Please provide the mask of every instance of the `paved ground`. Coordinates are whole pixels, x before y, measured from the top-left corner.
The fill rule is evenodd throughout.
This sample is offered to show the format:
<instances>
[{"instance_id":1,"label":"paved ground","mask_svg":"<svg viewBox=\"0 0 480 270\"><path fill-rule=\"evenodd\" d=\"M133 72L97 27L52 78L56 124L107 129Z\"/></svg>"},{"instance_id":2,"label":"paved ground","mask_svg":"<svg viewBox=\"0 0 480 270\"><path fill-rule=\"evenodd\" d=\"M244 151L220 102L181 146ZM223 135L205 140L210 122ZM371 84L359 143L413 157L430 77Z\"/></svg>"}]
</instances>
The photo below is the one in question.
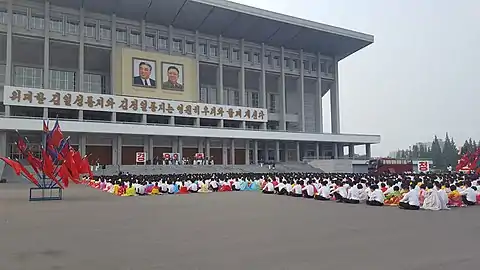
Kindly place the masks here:
<instances>
[{"instance_id":1,"label":"paved ground","mask_svg":"<svg viewBox=\"0 0 480 270\"><path fill-rule=\"evenodd\" d=\"M0 184L0 270L30 269L109 270L186 269L227 270L246 269L251 270L308 269L409 270L478 269L480 262L480 207L438 212L408 212L393 208L373 208L362 205L355 206L293 198L263 195L255 192L227 193L150 197L119 198L84 187L75 187L65 192L65 201L27 203L28 191L24 185Z\"/></svg>"}]
</instances>

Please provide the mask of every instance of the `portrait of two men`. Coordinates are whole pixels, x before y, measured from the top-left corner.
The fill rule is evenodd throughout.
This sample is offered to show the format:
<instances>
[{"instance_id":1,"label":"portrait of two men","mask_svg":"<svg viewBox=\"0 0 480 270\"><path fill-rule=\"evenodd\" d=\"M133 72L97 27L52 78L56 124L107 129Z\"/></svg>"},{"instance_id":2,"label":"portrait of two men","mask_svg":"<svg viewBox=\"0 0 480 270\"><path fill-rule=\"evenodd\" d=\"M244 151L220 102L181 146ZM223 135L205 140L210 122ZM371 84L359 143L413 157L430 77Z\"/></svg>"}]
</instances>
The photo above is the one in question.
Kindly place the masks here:
<instances>
[{"instance_id":1,"label":"portrait of two men","mask_svg":"<svg viewBox=\"0 0 480 270\"><path fill-rule=\"evenodd\" d=\"M157 66L156 61L152 60L133 58L133 86L139 87L152 88L157 88ZM161 62L160 69L161 67L161 81L160 85L162 90L180 91L184 91L184 68L182 64L171 63L167 62Z\"/></svg>"}]
</instances>

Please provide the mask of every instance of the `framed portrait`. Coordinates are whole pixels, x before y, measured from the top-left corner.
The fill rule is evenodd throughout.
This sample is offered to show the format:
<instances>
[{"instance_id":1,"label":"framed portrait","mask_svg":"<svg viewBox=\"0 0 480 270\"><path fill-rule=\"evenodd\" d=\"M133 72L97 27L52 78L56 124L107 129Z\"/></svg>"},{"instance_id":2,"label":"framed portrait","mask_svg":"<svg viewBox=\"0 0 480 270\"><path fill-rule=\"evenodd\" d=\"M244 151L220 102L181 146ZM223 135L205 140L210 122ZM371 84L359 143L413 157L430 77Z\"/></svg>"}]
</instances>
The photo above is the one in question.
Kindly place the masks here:
<instances>
[{"instance_id":1,"label":"framed portrait","mask_svg":"<svg viewBox=\"0 0 480 270\"><path fill-rule=\"evenodd\" d=\"M173 63L165 62L161 62L162 73L161 71L162 77L162 89L166 90L179 91L184 91L184 68L182 64Z\"/></svg>"},{"instance_id":2,"label":"framed portrait","mask_svg":"<svg viewBox=\"0 0 480 270\"><path fill-rule=\"evenodd\" d=\"M156 73L156 61L152 60L136 58L132 58L132 85L138 87L157 88Z\"/></svg>"}]
</instances>

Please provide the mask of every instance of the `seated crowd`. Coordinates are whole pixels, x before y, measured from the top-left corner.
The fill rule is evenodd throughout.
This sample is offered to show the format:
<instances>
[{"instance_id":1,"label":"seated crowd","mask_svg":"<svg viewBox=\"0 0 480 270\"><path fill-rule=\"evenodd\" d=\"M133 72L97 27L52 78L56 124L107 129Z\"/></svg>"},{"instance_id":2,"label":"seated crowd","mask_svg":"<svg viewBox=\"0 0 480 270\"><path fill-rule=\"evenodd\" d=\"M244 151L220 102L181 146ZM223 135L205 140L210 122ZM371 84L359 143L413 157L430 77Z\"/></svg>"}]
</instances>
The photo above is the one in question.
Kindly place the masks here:
<instances>
[{"instance_id":1,"label":"seated crowd","mask_svg":"<svg viewBox=\"0 0 480 270\"><path fill-rule=\"evenodd\" d=\"M473 205L480 203L480 181L478 175L444 174L392 174L377 176L362 174L293 173L273 173L267 174L245 173L227 173L223 174L190 174L168 175L132 175L124 174L117 176L102 176L84 180L91 187L120 196L137 196L171 194L180 194L237 191L260 191L266 194L275 194L284 196L301 197L322 201L335 201L340 203L355 204L365 203L371 206L397 206L403 209L412 210L426 209L431 210L442 210L451 207L457 207Z\"/></svg>"}]
</instances>

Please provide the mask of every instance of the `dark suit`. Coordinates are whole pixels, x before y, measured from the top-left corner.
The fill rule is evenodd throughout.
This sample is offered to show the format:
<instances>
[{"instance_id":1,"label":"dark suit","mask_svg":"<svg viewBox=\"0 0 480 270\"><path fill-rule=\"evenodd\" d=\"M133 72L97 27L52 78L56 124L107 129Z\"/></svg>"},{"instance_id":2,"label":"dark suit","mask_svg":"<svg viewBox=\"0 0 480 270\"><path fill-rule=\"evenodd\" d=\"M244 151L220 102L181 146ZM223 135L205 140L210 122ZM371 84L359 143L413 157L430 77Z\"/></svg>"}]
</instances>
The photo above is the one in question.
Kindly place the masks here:
<instances>
[{"instance_id":1,"label":"dark suit","mask_svg":"<svg viewBox=\"0 0 480 270\"><path fill-rule=\"evenodd\" d=\"M146 84L144 84L142 78L140 76L136 76L135 78L134 76L133 83L134 85L138 85L149 86ZM148 79L150 80L150 83L152 87L156 86L156 81L152 79Z\"/></svg>"}]
</instances>

